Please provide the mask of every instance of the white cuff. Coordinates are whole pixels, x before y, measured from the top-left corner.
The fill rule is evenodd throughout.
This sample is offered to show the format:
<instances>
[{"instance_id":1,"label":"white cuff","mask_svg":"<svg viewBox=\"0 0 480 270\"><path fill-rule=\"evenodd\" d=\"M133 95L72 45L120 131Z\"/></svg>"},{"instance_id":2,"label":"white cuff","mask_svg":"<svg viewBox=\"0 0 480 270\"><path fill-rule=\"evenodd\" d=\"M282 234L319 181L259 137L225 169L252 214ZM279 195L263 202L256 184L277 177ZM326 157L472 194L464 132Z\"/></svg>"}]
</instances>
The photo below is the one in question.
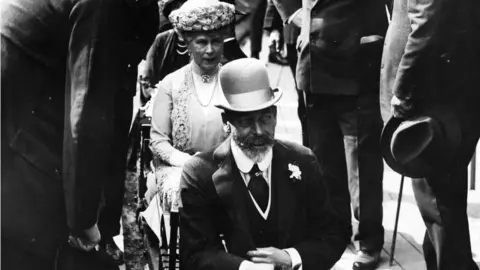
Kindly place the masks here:
<instances>
[{"instance_id":1,"label":"white cuff","mask_svg":"<svg viewBox=\"0 0 480 270\"><path fill-rule=\"evenodd\" d=\"M249 261L245 260L243 261L242 261L239 267L239 270L247 270L249 268L250 264L253 264Z\"/></svg>"},{"instance_id":2,"label":"white cuff","mask_svg":"<svg viewBox=\"0 0 480 270\"><path fill-rule=\"evenodd\" d=\"M299 12L300 14L301 9L299 9L293 13L287 20L286 24L290 24L293 20L298 14Z\"/></svg>"},{"instance_id":3,"label":"white cuff","mask_svg":"<svg viewBox=\"0 0 480 270\"><path fill-rule=\"evenodd\" d=\"M235 39L235 37L232 37L224 39L224 43L226 43L227 42Z\"/></svg>"},{"instance_id":4,"label":"white cuff","mask_svg":"<svg viewBox=\"0 0 480 270\"><path fill-rule=\"evenodd\" d=\"M302 270L302 260L300 255L296 249L294 248L288 248L283 250L289 254L292 262L292 269L295 270Z\"/></svg>"},{"instance_id":5,"label":"white cuff","mask_svg":"<svg viewBox=\"0 0 480 270\"><path fill-rule=\"evenodd\" d=\"M169 161L169 162L172 166L176 166L180 167L184 165L191 157L191 156L183 152L178 150L174 150L171 155Z\"/></svg>"}]
</instances>

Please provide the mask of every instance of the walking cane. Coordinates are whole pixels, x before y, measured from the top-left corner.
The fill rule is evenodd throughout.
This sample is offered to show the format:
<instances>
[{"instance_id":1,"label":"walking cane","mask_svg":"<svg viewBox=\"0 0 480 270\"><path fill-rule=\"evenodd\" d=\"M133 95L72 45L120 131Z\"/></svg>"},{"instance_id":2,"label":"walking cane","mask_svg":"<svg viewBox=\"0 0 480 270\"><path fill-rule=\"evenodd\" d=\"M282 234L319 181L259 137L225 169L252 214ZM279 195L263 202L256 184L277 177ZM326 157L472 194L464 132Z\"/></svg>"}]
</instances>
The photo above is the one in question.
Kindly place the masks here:
<instances>
[{"instance_id":1,"label":"walking cane","mask_svg":"<svg viewBox=\"0 0 480 270\"><path fill-rule=\"evenodd\" d=\"M397 207L396 216L393 234L391 249L390 254L389 266L392 266L393 264L394 256L396 241L397 232L398 224L399 217L401 204L403 191L404 179L404 174L403 176L402 174L401 179L399 194L397 203Z\"/></svg>"}]
</instances>

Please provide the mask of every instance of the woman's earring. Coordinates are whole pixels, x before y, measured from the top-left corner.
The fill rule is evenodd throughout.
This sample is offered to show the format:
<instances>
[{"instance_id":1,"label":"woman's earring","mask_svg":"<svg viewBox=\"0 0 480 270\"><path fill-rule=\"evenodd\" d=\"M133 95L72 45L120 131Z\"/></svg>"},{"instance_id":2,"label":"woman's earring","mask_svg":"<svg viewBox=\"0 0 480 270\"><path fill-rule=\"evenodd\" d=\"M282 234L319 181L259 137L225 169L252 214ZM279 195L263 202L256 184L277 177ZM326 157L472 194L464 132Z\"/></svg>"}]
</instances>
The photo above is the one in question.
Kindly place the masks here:
<instances>
[{"instance_id":1,"label":"woman's earring","mask_svg":"<svg viewBox=\"0 0 480 270\"><path fill-rule=\"evenodd\" d=\"M228 134L230 134L231 130L231 128L229 124L224 124L223 127L224 132Z\"/></svg>"}]
</instances>

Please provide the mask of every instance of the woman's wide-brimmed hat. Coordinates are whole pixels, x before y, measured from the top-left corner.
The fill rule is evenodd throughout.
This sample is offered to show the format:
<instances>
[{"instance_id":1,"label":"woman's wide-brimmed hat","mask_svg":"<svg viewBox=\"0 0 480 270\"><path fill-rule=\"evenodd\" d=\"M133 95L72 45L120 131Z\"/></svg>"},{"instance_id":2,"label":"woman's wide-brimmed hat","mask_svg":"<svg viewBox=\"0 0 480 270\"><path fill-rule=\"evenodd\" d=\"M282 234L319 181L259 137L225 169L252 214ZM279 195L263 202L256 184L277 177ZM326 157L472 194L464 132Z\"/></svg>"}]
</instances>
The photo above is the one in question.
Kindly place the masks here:
<instances>
[{"instance_id":1,"label":"woman's wide-brimmed hat","mask_svg":"<svg viewBox=\"0 0 480 270\"><path fill-rule=\"evenodd\" d=\"M232 23L235 17L235 7L231 4L226 3L215 0L188 0L178 9L171 12L169 19L175 28L183 32L190 32L213 31L224 27Z\"/></svg>"},{"instance_id":2,"label":"woman's wide-brimmed hat","mask_svg":"<svg viewBox=\"0 0 480 270\"><path fill-rule=\"evenodd\" d=\"M462 135L461 126L455 114L446 108L430 110L419 116L406 120L396 118L392 117L385 126L382 133L381 142L382 154L387 164L395 171L400 174L413 178L427 177L436 172L450 168L455 159L457 151L462 140Z\"/></svg>"},{"instance_id":3,"label":"woman's wide-brimmed hat","mask_svg":"<svg viewBox=\"0 0 480 270\"><path fill-rule=\"evenodd\" d=\"M279 101L283 93L277 89L272 89L270 86L267 69L264 62L254 58L242 58L230 62L223 66L219 73L221 87L223 91L226 100L220 103L215 104L216 107L226 110L240 112L258 111L270 107Z\"/></svg>"}]
</instances>

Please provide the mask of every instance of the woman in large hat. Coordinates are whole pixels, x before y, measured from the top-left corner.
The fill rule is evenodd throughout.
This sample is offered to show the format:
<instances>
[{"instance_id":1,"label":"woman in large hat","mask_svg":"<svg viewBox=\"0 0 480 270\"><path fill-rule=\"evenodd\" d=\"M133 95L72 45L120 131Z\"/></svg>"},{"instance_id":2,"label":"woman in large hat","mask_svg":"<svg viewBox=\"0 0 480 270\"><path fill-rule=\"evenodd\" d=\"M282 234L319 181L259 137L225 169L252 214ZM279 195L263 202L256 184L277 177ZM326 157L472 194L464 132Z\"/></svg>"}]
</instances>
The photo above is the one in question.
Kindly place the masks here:
<instances>
[{"instance_id":1,"label":"woman in large hat","mask_svg":"<svg viewBox=\"0 0 480 270\"><path fill-rule=\"evenodd\" d=\"M214 103L224 98L220 86L218 75L220 69L225 37L229 32L228 27L234 19L235 6L216 0L188 0L181 8L174 11L170 14L170 19L175 29L186 43L186 47L191 58L190 63L178 70L170 74L158 83L152 111L151 147L154 156L154 163L157 184L153 188L149 188L145 197L147 201L152 199L159 200L163 212L177 211L178 207L178 191L182 167L195 153L204 151L211 148L221 142L225 137L220 109L215 107ZM159 204L150 202L149 208ZM145 214L155 212L148 209Z\"/></svg>"}]
</instances>

